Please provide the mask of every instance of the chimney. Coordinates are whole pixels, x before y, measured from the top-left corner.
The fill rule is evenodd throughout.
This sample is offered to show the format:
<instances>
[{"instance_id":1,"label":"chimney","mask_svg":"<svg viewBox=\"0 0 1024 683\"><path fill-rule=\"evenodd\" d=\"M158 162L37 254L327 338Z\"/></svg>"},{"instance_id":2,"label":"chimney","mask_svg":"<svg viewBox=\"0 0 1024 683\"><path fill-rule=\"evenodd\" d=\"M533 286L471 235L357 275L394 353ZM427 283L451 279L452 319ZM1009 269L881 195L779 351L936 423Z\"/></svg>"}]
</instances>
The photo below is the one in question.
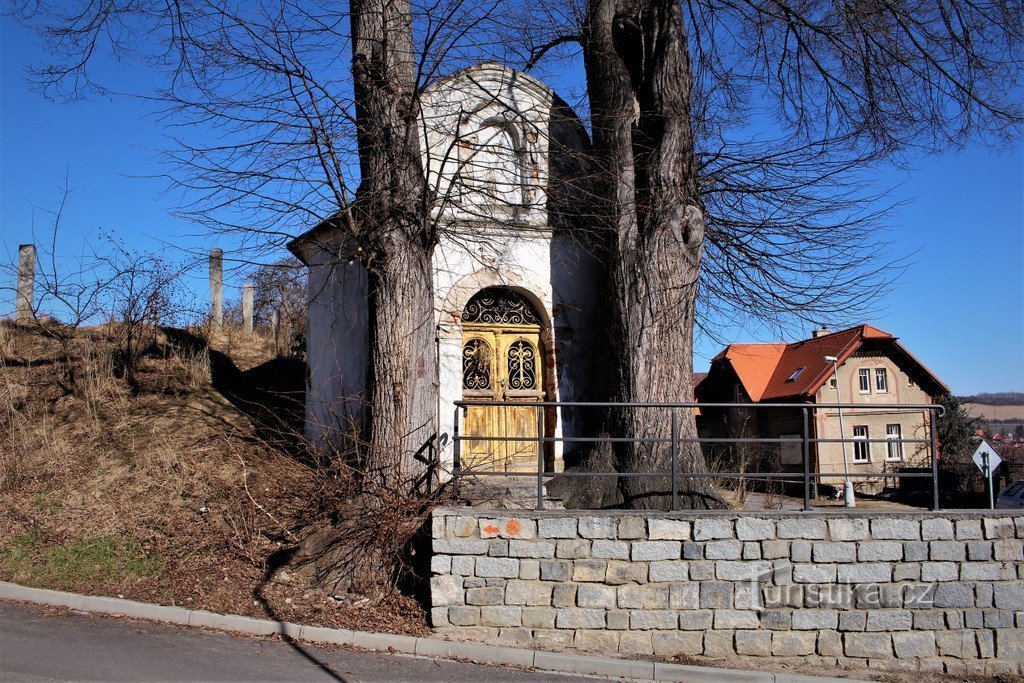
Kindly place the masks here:
<instances>
[{"instance_id":1,"label":"chimney","mask_svg":"<svg viewBox=\"0 0 1024 683\"><path fill-rule=\"evenodd\" d=\"M814 330L812 333L812 338L818 338L826 335L831 332L823 325L818 329Z\"/></svg>"}]
</instances>

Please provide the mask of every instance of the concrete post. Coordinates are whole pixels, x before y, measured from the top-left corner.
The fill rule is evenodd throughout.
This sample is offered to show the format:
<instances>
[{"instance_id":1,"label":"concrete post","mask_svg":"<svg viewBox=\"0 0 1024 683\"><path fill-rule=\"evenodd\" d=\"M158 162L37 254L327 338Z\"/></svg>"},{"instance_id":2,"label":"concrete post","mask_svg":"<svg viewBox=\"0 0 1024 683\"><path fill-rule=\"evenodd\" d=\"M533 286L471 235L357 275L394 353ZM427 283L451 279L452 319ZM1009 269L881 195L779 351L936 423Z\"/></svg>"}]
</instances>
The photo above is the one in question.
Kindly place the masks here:
<instances>
[{"instance_id":1,"label":"concrete post","mask_svg":"<svg viewBox=\"0 0 1024 683\"><path fill-rule=\"evenodd\" d=\"M210 250L209 263L209 277L211 304L210 314L213 325L216 329L221 329L223 325L223 251L219 248L214 248Z\"/></svg>"},{"instance_id":2,"label":"concrete post","mask_svg":"<svg viewBox=\"0 0 1024 683\"><path fill-rule=\"evenodd\" d=\"M280 309L275 308L272 314L272 322L275 354L280 355L280 346L279 342L280 332L280 326L281 318Z\"/></svg>"},{"instance_id":3,"label":"concrete post","mask_svg":"<svg viewBox=\"0 0 1024 683\"><path fill-rule=\"evenodd\" d=\"M249 283L245 283L242 289L242 307L243 331L250 335L253 331L253 318L254 296L254 286Z\"/></svg>"},{"instance_id":4,"label":"concrete post","mask_svg":"<svg viewBox=\"0 0 1024 683\"><path fill-rule=\"evenodd\" d=\"M17 321L30 321L34 316L34 283L36 263L36 249L34 244L19 245L19 258L15 315Z\"/></svg>"}]
</instances>

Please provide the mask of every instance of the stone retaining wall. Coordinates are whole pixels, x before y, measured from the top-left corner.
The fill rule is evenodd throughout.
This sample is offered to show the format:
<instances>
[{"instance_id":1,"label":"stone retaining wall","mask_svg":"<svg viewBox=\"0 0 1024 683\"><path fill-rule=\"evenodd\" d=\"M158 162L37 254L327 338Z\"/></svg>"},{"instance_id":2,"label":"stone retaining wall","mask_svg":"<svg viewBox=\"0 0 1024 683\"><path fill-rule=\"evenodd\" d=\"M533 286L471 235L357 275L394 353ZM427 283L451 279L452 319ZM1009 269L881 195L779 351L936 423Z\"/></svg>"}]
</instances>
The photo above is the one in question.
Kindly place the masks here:
<instances>
[{"instance_id":1,"label":"stone retaining wall","mask_svg":"<svg viewBox=\"0 0 1024 683\"><path fill-rule=\"evenodd\" d=\"M434 512L431 593L433 626L450 636L512 644L655 656L689 655L712 658L771 657L824 665L858 665L958 673L1024 673L1024 516L1015 513L789 512L725 513L533 512L497 517L494 511L442 507Z\"/></svg>"}]
</instances>

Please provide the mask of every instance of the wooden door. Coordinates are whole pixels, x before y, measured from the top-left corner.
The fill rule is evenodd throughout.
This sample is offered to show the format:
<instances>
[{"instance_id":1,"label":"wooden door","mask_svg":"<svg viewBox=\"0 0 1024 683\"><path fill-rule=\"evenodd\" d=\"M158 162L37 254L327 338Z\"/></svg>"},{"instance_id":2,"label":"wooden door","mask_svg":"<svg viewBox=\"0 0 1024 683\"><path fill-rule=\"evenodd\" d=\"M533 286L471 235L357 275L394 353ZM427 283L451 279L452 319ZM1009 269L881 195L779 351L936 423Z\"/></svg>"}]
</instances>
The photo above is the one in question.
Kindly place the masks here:
<instances>
[{"instance_id":1,"label":"wooden door","mask_svg":"<svg viewBox=\"0 0 1024 683\"><path fill-rule=\"evenodd\" d=\"M462 353L463 369L463 398L467 400L532 402L544 400L543 371L543 356L541 352L539 325L508 325L464 324ZM541 409L535 407L497 406L475 406L467 409L464 417L462 466L479 471L536 471L538 452L538 414ZM500 440L475 440L474 436L496 438Z\"/></svg>"}]
</instances>

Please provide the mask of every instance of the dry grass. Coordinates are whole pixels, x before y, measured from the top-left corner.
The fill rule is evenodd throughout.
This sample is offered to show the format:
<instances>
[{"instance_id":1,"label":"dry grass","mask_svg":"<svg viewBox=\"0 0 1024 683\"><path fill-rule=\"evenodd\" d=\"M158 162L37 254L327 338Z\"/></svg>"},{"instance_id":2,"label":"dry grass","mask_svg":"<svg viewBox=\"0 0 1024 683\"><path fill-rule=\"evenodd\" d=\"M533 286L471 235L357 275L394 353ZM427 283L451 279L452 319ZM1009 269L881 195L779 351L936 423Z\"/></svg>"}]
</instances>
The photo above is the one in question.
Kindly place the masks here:
<instances>
[{"instance_id":1,"label":"dry grass","mask_svg":"<svg viewBox=\"0 0 1024 683\"><path fill-rule=\"evenodd\" d=\"M321 473L259 440L253 420L215 387L211 378L211 352L204 346L183 347L158 334L158 344L141 358L133 387L118 375L104 328L86 329L74 345L73 389L68 392L57 344L32 330L0 322L0 500L0 580L243 614L276 616L337 626L360 627L361 615L293 576L268 578L269 557L294 545L299 534L319 515L314 507L328 484ZM423 610L409 599L391 598L381 606L379 628L418 633L426 628ZM211 340L216 354L231 344L243 368L269 361L272 344L236 337Z\"/></svg>"}]
</instances>

